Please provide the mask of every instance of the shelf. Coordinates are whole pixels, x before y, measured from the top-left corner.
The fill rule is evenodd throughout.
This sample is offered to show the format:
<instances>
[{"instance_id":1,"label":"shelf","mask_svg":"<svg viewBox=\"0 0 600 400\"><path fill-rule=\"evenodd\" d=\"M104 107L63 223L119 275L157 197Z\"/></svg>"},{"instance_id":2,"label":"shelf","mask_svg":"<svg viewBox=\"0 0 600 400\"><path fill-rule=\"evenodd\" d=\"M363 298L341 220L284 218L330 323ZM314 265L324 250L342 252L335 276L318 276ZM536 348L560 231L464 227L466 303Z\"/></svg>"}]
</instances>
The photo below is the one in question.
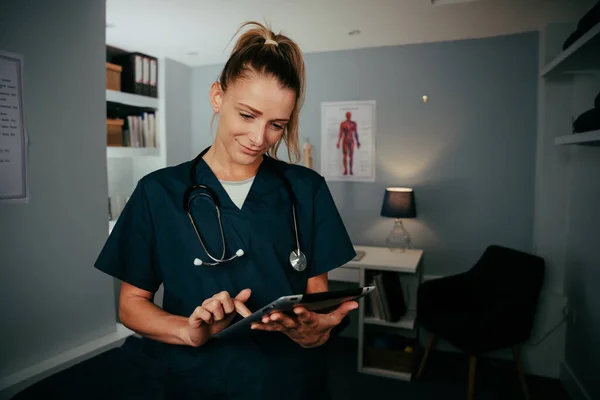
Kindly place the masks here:
<instances>
[{"instance_id":1,"label":"shelf","mask_svg":"<svg viewBox=\"0 0 600 400\"><path fill-rule=\"evenodd\" d=\"M363 367L360 372L367 374L391 378L398 379L406 381L410 381L412 377L412 373L401 372L373 367Z\"/></svg>"},{"instance_id":2,"label":"shelf","mask_svg":"<svg viewBox=\"0 0 600 400\"><path fill-rule=\"evenodd\" d=\"M598 23L569 47L552 60L543 67L540 73L541 78L556 74L573 73L576 71L587 71L600 69L600 33L600 23Z\"/></svg>"},{"instance_id":3,"label":"shelf","mask_svg":"<svg viewBox=\"0 0 600 400\"><path fill-rule=\"evenodd\" d=\"M124 92L117 91L106 89L106 101L108 101L127 105L137 107L158 109L158 105L159 103L157 98L148 97Z\"/></svg>"},{"instance_id":4,"label":"shelf","mask_svg":"<svg viewBox=\"0 0 600 400\"><path fill-rule=\"evenodd\" d=\"M349 267L379 270L387 270L404 273L416 273L418 269L420 261L422 257L423 251L416 249L409 249L404 252L395 252L385 247L362 246L356 245L354 247L356 251L364 251L366 255L360 260L356 261L352 260L344 265Z\"/></svg>"},{"instance_id":5,"label":"shelf","mask_svg":"<svg viewBox=\"0 0 600 400\"><path fill-rule=\"evenodd\" d=\"M107 158L126 158L149 157L158 157L160 154L160 149L152 147L107 147Z\"/></svg>"},{"instance_id":6,"label":"shelf","mask_svg":"<svg viewBox=\"0 0 600 400\"><path fill-rule=\"evenodd\" d=\"M395 322L390 322L373 317L369 317L365 316L364 321L365 324L376 325L395 328L406 329L410 330L414 329L415 322L416 318L416 310L408 310L407 314L399 321Z\"/></svg>"},{"instance_id":7,"label":"shelf","mask_svg":"<svg viewBox=\"0 0 600 400\"><path fill-rule=\"evenodd\" d=\"M587 145L600 146L600 130L596 130L598 131L593 131L581 133L575 133L567 135L561 136L555 138L555 144L558 145L574 145L572 144Z\"/></svg>"}]
</instances>

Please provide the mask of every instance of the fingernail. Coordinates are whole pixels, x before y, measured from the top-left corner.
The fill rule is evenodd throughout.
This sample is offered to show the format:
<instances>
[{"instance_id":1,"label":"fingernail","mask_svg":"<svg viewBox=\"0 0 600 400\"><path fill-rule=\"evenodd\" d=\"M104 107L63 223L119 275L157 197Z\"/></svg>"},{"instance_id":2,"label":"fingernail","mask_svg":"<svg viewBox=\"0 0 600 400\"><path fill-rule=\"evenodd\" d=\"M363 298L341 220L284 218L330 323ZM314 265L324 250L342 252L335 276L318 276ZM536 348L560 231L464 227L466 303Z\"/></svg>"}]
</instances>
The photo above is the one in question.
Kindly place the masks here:
<instances>
[{"instance_id":1,"label":"fingernail","mask_svg":"<svg viewBox=\"0 0 600 400\"><path fill-rule=\"evenodd\" d=\"M294 312L298 315L302 314L303 312L303 310L298 308L293 310L295 311Z\"/></svg>"}]
</instances>

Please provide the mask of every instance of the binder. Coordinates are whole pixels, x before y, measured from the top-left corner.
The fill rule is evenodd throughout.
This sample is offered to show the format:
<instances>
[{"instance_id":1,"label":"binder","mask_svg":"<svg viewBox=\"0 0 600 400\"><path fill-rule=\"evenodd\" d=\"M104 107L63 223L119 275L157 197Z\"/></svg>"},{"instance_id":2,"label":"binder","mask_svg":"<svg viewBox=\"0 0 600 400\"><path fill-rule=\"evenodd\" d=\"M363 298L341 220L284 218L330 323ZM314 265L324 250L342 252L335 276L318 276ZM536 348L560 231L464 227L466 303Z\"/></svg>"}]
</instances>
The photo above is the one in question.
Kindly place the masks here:
<instances>
[{"instance_id":1,"label":"binder","mask_svg":"<svg viewBox=\"0 0 600 400\"><path fill-rule=\"evenodd\" d=\"M158 59L149 55L138 52L134 52L119 56L115 63L123 67L121 82L122 91L154 98L158 98Z\"/></svg>"},{"instance_id":2,"label":"binder","mask_svg":"<svg viewBox=\"0 0 600 400\"><path fill-rule=\"evenodd\" d=\"M158 82L158 62L157 58L152 57L151 59L150 57L150 96L154 98L158 98L158 90L157 86Z\"/></svg>"},{"instance_id":3,"label":"binder","mask_svg":"<svg viewBox=\"0 0 600 400\"><path fill-rule=\"evenodd\" d=\"M129 53L118 58L118 64L123 67L121 83L122 91L124 92L142 95L144 94L143 81L143 59L144 55L140 53Z\"/></svg>"},{"instance_id":4,"label":"binder","mask_svg":"<svg viewBox=\"0 0 600 400\"><path fill-rule=\"evenodd\" d=\"M150 59L148 56L144 55L142 58L143 66L143 73L142 71L143 79L143 95L148 96L150 96Z\"/></svg>"}]
</instances>

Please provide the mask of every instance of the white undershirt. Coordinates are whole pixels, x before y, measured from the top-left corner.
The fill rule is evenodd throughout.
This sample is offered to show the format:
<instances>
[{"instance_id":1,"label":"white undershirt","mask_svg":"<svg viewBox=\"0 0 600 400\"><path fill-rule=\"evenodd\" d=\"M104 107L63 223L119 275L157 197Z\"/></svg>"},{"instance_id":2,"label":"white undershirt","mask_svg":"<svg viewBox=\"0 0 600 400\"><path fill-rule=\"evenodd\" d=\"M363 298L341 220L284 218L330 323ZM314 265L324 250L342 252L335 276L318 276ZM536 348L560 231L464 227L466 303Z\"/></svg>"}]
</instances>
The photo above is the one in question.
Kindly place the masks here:
<instances>
[{"instance_id":1,"label":"white undershirt","mask_svg":"<svg viewBox=\"0 0 600 400\"><path fill-rule=\"evenodd\" d=\"M254 176L250 178L242 181L228 181L220 180L223 187L228 194L231 199L236 206L241 209L249 191L254 180Z\"/></svg>"}]
</instances>

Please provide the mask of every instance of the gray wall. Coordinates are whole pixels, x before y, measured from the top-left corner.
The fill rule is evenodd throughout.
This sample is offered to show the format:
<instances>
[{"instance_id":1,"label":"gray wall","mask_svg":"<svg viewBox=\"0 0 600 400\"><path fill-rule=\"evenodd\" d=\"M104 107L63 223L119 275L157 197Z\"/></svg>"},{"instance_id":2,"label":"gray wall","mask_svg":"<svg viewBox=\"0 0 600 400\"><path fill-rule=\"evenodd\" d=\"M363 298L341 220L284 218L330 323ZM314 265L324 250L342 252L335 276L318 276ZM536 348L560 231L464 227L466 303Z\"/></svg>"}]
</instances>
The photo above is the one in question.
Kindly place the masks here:
<instances>
[{"instance_id":1,"label":"gray wall","mask_svg":"<svg viewBox=\"0 0 600 400\"><path fill-rule=\"evenodd\" d=\"M525 34L489 39L427 44L307 55L308 86L307 99L300 125L303 138L307 136L316 147L316 169L320 169L320 102L339 100L375 100L377 104L376 183L329 183L354 242L369 245L382 245L393 221L378 217L385 187L395 185L415 187L418 220L406 222L415 247L426 249L426 273L435 275L459 272L471 266L487 245L493 242L527 250L531 248L536 116L537 34ZM420 101L423 94L430 98L425 105Z\"/></svg>"},{"instance_id":2,"label":"gray wall","mask_svg":"<svg viewBox=\"0 0 600 400\"><path fill-rule=\"evenodd\" d=\"M166 156L166 165L171 166L189 160L192 156L190 149L191 138L192 92L191 79L192 81L192 68L171 59L165 59L163 68L165 68L165 86L164 84L165 110L163 116L166 120L167 137Z\"/></svg>"},{"instance_id":3,"label":"gray wall","mask_svg":"<svg viewBox=\"0 0 600 400\"><path fill-rule=\"evenodd\" d=\"M0 330L0 377L5 376L116 330L112 280L94 269L92 265L107 236L107 201L105 103L105 1L58 0L49 2L27 0L3 2L0 14L0 49L24 55L25 117L31 141L29 169L31 200L29 204L13 205L0 205L0 312L2 316Z\"/></svg>"},{"instance_id":4,"label":"gray wall","mask_svg":"<svg viewBox=\"0 0 600 400\"><path fill-rule=\"evenodd\" d=\"M223 65L212 65L210 66L197 67L192 70L191 90L192 100L192 125L191 129L192 135L191 148L194 155L198 153L208 146L212 144L218 120L216 118L212 131L211 127L212 109L209 100L209 92L211 84L218 79Z\"/></svg>"}]
</instances>

